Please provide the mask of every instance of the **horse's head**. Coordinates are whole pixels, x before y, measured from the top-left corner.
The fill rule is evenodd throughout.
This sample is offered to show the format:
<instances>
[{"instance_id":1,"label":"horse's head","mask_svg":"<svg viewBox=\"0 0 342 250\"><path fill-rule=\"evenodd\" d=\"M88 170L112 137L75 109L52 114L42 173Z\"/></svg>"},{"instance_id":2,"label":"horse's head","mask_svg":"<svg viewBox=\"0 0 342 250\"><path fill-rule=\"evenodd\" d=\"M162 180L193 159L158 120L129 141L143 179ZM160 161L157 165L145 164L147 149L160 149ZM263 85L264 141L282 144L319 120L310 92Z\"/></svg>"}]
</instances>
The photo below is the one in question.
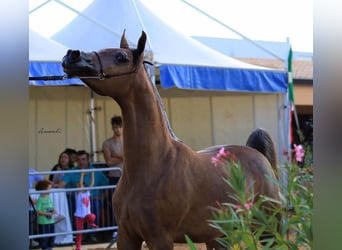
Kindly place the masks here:
<instances>
[{"instance_id":1,"label":"horse's head","mask_svg":"<svg viewBox=\"0 0 342 250\"><path fill-rule=\"evenodd\" d=\"M79 77L91 88L97 93L101 95L111 96L113 97L117 95L117 89L123 90L128 88L118 84L123 83L127 84L127 78L135 74L142 63L144 50L146 41L146 35L144 31L139 39L137 48L133 49L129 48L128 43L125 37L125 32L122 33L120 48L111 48L103 49L97 52L84 52L77 50L69 50L62 60L63 71L70 77ZM113 89L113 83L119 87Z\"/></svg>"}]
</instances>

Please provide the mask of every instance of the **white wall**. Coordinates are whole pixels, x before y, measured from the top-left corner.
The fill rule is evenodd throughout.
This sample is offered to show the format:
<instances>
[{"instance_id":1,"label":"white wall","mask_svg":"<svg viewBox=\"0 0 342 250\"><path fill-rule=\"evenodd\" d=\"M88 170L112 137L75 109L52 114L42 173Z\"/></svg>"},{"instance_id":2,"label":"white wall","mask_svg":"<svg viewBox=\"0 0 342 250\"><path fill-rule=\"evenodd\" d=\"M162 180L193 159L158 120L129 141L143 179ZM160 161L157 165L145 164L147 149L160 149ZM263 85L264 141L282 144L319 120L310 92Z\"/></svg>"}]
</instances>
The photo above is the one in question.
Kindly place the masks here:
<instances>
[{"instance_id":1,"label":"white wall","mask_svg":"<svg viewBox=\"0 0 342 250\"><path fill-rule=\"evenodd\" d=\"M282 134L283 124L282 103L283 95L272 94L253 94L207 91L200 91L172 89L167 90L158 88L172 127L176 135L195 150L199 150L209 146L220 144L245 144L248 136L253 129L261 127L268 131L278 146L278 152L281 152L282 144ZM59 87L55 86L30 86L29 97L29 166L42 170L50 170L57 161L59 153L67 147L75 148L77 150L84 149L90 152L90 120L89 111L90 89L86 87L76 86ZM112 98L95 95L96 145L97 151L101 150L103 140L112 135L110 120L112 116L121 114L119 107ZM102 153L97 153L97 161L103 161Z\"/></svg>"}]
</instances>

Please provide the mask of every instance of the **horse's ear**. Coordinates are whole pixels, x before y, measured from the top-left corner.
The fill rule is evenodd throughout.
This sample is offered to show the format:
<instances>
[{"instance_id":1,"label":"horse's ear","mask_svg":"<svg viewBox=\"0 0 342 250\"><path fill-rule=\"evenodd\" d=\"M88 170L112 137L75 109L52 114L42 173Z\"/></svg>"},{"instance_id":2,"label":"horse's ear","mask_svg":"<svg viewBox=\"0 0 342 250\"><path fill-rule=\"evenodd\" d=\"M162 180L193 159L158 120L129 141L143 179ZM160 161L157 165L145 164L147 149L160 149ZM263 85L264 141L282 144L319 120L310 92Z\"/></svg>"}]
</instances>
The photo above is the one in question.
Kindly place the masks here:
<instances>
[{"instance_id":1,"label":"horse's ear","mask_svg":"<svg viewBox=\"0 0 342 250\"><path fill-rule=\"evenodd\" d=\"M145 48L146 38L146 34L143 30L142 33L139 39L137 49L137 54L140 56L143 52Z\"/></svg>"},{"instance_id":2,"label":"horse's ear","mask_svg":"<svg viewBox=\"0 0 342 250\"><path fill-rule=\"evenodd\" d=\"M129 47L128 43L125 36L125 30L124 30L122 35L120 44L120 48L124 48L128 49Z\"/></svg>"}]
</instances>

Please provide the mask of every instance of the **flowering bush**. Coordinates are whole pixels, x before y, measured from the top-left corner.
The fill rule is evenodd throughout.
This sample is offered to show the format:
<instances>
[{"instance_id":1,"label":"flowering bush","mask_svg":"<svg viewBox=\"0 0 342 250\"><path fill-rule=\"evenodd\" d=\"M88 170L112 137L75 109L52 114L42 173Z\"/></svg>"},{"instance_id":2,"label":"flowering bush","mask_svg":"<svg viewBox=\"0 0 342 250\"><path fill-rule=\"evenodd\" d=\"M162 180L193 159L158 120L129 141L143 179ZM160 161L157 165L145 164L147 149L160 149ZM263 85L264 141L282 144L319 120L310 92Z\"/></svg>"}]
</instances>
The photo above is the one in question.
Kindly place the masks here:
<instances>
[{"instance_id":1,"label":"flowering bush","mask_svg":"<svg viewBox=\"0 0 342 250\"><path fill-rule=\"evenodd\" d=\"M235 201L235 203L225 203L219 204L219 211L214 213L214 219L210 221L210 225L218 229L224 236L216 240L225 248L254 250L259 249L311 249L313 241L312 221L313 205L313 174L311 165L297 166L298 162L305 162L305 152L302 145L295 145L293 150L295 161L289 166L283 167L283 172L287 173L287 182L283 184L280 180L268 178L280 187L281 206L276 206L266 213L262 206L263 202L273 203L279 205L279 201L275 201L268 197L260 196L256 201L252 195L248 196L245 194L253 194L253 190L246 190L246 188L252 188L245 185L246 179L243 173L241 165L231 153L221 149L217 156L211 159L215 167L219 163L221 158L231 159L227 167L231 174L230 179L225 182L236 192L230 195ZM196 249L190 238L186 236L187 243L191 250ZM273 236L269 238L264 238L265 233Z\"/></svg>"}]
</instances>

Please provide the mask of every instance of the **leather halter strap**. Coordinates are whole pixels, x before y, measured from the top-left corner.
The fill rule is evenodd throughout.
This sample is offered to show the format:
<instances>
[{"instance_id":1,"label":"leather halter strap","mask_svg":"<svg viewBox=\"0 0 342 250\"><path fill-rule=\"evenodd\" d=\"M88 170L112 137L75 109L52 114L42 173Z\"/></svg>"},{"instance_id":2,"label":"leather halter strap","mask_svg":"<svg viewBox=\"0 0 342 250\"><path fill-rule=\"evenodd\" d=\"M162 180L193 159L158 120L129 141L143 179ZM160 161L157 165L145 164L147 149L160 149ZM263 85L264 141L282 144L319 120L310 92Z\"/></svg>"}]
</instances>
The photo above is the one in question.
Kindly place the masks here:
<instances>
[{"instance_id":1,"label":"leather halter strap","mask_svg":"<svg viewBox=\"0 0 342 250\"><path fill-rule=\"evenodd\" d=\"M135 68L131 71L121 73L117 74L105 74L103 70L102 62L100 57L96 51L94 51L94 53L96 56L98 60L100 67L100 74L98 75L98 79L101 80L107 79L109 78L122 76L134 73L137 71L137 68ZM83 78L85 78L84 76Z\"/></svg>"}]
</instances>

